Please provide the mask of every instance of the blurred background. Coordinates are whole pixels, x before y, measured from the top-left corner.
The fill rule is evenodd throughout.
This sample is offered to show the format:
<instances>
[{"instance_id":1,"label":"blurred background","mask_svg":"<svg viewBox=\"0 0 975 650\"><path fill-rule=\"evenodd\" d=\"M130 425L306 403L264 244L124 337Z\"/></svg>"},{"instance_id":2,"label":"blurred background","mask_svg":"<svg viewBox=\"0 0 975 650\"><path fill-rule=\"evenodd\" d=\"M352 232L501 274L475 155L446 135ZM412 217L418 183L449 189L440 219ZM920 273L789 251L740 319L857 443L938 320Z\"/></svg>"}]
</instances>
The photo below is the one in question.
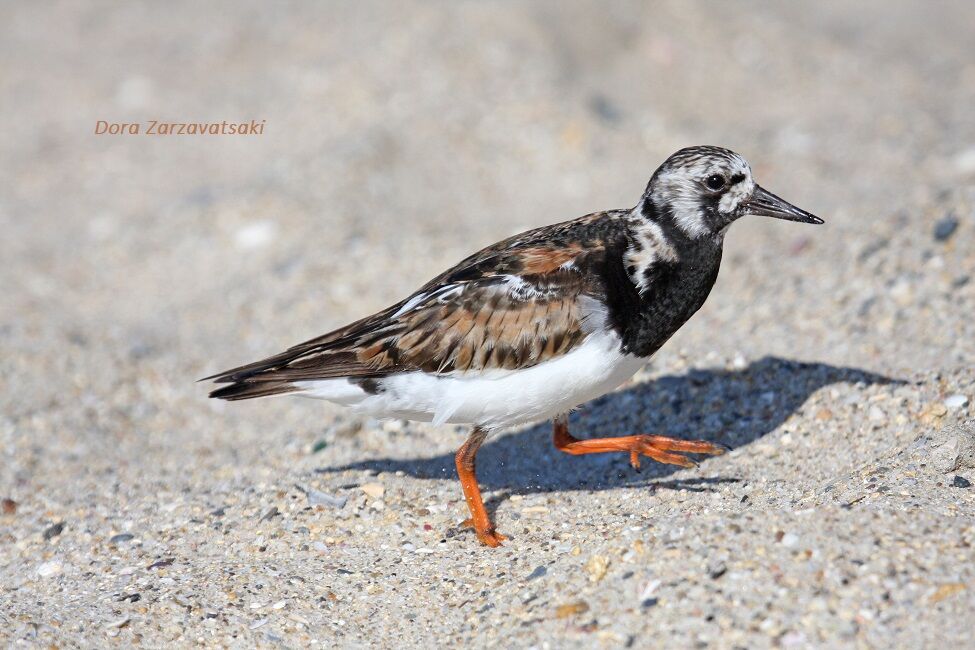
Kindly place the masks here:
<instances>
[{"instance_id":1,"label":"blurred background","mask_svg":"<svg viewBox=\"0 0 975 650\"><path fill-rule=\"evenodd\" d=\"M473 250L523 229L635 203L654 168L674 150L692 144L720 144L743 153L763 185L828 220L827 229L753 222L739 224L729 237L727 263L712 300L694 328L722 346L878 365L971 361L974 346L944 311L957 311L973 288L952 286L973 269L968 247L934 238L935 224L948 215L965 222L951 240L973 230L968 204L975 166L975 63L971 35L973 12L967 3L816 3L548 3L337 3L320 6L214 3L205 6L103 3L22 6L4 8L2 198L6 342L62 341L51 367L36 367L41 387L96 358L138 356L98 381L110 382L148 358L174 380L214 370L303 339L389 303ZM263 136L94 136L96 121L146 123L267 119ZM877 261L892 239L913 244L886 265ZM931 307L903 318L904 307Z\"/></svg>"},{"instance_id":2,"label":"blurred background","mask_svg":"<svg viewBox=\"0 0 975 650\"><path fill-rule=\"evenodd\" d=\"M4 3L0 11L0 491L32 506L23 530L82 508L85 518L125 516L108 511L191 490L280 479L317 439L347 418L329 405L281 400L228 405L211 403L196 378L276 351L386 306L469 253L520 230L636 203L652 171L673 151L692 144L724 145L745 155L761 185L827 220L822 228L752 219L734 226L728 238L722 274L706 307L660 352L649 373L679 372L698 367L739 367L766 356L860 368L927 384L935 394L972 392L975 355L975 4L964 2L624 2L90 3ZM262 136L95 135L97 122L267 121ZM349 449L410 455L412 443L376 432ZM450 431L430 439L450 450L461 438ZM7 549L26 536L8 533Z\"/></svg>"}]
</instances>

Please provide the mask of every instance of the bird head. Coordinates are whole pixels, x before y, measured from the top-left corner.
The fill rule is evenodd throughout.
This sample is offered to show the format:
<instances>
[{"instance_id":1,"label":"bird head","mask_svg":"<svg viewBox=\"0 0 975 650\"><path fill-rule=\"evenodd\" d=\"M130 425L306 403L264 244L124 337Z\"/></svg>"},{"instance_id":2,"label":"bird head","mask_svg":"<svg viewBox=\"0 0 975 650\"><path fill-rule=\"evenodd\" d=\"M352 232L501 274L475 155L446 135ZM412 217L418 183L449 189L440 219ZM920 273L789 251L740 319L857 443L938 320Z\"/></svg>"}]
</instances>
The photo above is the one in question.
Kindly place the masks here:
<instances>
[{"instance_id":1,"label":"bird head","mask_svg":"<svg viewBox=\"0 0 975 650\"><path fill-rule=\"evenodd\" d=\"M653 211L659 218L668 219L691 239L722 233L733 221L747 215L755 215L814 224L823 224L821 219L789 203L754 183L749 165L740 155L727 149L711 146L696 146L683 149L673 154L657 169L650 181L643 198L643 212Z\"/></svg>"}]
</instances>

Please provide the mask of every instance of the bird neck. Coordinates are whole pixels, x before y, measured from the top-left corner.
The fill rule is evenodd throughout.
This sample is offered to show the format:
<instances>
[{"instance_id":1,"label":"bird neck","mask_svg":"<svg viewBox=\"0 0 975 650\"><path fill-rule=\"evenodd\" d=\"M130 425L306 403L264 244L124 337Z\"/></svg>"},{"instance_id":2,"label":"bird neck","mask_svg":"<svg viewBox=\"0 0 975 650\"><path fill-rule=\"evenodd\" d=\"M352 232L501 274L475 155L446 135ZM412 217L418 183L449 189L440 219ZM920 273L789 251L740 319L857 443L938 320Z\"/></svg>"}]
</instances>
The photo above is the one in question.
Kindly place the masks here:
<instances>
[{"instance_id":1,"label":"bird neck","mask_svg":"<svg viewBox=\"0 0 975 650\"><path fill-rule=\"evenodd\" d=\"M694 260L703 257L708 257L721 250L726 227L716 232L709 230L702 234L698 231L688 229L678 215L675 208L669 205L659 206L646 195L630 214L630 222L634 232L640 237L653 239L664 253L664 257L670 257L675 262L690 263Z\"/></svg>"}]
</instances>

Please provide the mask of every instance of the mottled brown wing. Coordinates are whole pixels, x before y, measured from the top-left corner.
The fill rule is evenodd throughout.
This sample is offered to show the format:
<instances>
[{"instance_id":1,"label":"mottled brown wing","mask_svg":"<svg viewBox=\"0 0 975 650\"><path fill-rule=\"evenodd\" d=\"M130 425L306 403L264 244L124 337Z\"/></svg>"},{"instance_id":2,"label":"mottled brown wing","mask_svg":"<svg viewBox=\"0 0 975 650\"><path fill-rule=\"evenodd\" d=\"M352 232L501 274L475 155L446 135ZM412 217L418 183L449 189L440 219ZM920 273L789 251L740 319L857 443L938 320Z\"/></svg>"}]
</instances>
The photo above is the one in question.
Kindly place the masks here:
<instances>
[{"instance_id":1,"label":"mottled brown wing","mask_svg":"<svg viewBox=\"0 0 975 650\"><path fill-rule=\"evenodd\" d=\"M553 261L549 272L527 276L485 276L475 280L451 284L417 294L380 318L367 321L358 328L349 328L316 343L303 344L274 357L217 375L217 382L287 382L345 377L379 377L398 372L420 370L432 373L528 367L568 352L592 331L601 315L594 310L594 290L586 276Z\"/></svg>"},{"instance_id":2,"label":"mottled brown wing","mask_svg":"<svg viewBox=\"0 0 975 650\"><path fill-rule=\"evenodd\" d=\"M443 299L435 298L395 319L394 324L363 335L354 346L357 358L364 366L389 372L419 368L430 373L528 367L565 353L581 341L593 329L585 306L593 304L585 299L585 283L579 275L569 270L548 275L544 286L522 280L481 280L460 285L454 295L448 293Z\"/></svg>"},{"instance_id":3,"label":"mottled brown wing","mask_svg":"<svg viewBox=\"0 0 975 650\"><path fill-rule=\"evenodd\" d=\"M600 213L518 235L475 254L429 282L407 299L380 312L264 360L210 376L218 382L272 382L285 388L287 382L346 377L379 377L398 372L418 370L434 373L528 367L568 352L594 330L601 314L592 311L605 290L590 269L605 254Z\"/></svg>"}]
</instances>

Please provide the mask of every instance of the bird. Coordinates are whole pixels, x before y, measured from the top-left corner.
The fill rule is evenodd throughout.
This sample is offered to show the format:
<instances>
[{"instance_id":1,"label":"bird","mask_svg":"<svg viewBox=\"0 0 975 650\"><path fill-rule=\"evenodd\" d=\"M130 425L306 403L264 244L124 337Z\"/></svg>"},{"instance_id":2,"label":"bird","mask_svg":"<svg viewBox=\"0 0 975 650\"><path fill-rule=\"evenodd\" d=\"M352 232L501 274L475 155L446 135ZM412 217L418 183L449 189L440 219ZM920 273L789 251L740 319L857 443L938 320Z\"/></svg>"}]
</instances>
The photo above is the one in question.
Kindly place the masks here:
<instances>
[{"instance_id":1,"label":"bird","mask_svg":"<svg viewBox=\"0 0 975 650\"><path fill-rule=\"evenodd\" d=\"M692 468L696 463L686 454L721 455L727 448L716 443L646 434L580 439L569 433L568 414L578 406L617 388L644 366L655 352L704 304L718 275L725 235L732 223L745 216L761 216L818 225L825 222L757 185L746 159L727 148L695 145L675 152L654 171L636 207L599 212L522 232L476 252L385 309L269 357L203 378L224 385L210 392L212 399L237 400L284 394L327 400L372 417L470 425L470 434L456 452L455 465L470 516L464 523L485 546L498 547L508 537L497 531L484 506L476 476L476 453L487 438L509 427L552 419L554 447L571 455L618 452L628 454L630 466L638 470L643 456L662 463Z\"/></svg>"}]
</instances>

